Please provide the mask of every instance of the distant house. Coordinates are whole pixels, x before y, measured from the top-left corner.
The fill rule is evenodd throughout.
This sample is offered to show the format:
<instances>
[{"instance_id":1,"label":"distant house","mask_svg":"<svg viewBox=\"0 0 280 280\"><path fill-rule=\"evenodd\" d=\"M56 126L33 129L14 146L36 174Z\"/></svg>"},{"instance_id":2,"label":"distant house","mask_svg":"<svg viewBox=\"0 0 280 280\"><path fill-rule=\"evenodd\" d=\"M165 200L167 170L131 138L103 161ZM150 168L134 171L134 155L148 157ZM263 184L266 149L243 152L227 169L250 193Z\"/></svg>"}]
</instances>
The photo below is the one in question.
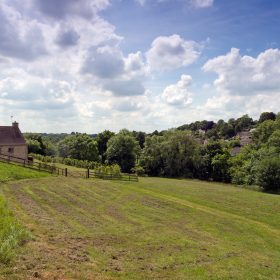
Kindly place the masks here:
<instances>
[{"instance_id":1,"label":"distant house","mask_svg":"<svg viewBox=\"0 0 280 280\"><path fill-rule=\"evenodd\" d=\"M241 149L241 147L248 145L252 143L252 139L251 135L252 129L251 131L247 130L244 130L238 133L237 134L238 138L239 136L240 142L240 146L234 147L230 152L231 156L235 156L240 153Z\"/></svg>"},{"instance_id":2,"label":"distant house","mask_svg":"<svg viewBox=\"0 0 280 280\"><path fill-rule=\"evenodd\" d=\"M243 146L247 145L252 143L251 132L247 130L244 130L238 133L237 134L237 135L240 139L240 145Z\"/></svg>"},{"instance_id":3,"label":"distant house","mask_svg":"<svg viewBox=\"0 0 280 280\"><path fill-rule=\"evenodd\" d=\"M6 156L15 157L23 159L27 159L28 155L28 151L27 144L20 130L17 122L13 122L11 126L0 126L0 153L2 156Z\"/></svg>"}]
</instances>

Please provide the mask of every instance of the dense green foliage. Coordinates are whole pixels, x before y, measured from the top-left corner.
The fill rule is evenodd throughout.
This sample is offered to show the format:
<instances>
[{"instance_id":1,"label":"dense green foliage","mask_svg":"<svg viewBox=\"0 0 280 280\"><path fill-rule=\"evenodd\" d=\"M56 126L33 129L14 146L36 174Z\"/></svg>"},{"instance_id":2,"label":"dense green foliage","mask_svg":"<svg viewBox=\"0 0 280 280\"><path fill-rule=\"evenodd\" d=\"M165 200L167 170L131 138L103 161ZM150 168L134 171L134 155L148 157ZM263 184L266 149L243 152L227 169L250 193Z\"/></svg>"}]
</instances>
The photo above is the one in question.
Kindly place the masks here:
<instances>
[{"instance_id":1,"label":"dense green foliage","mask_svg":"<svg viewBox=\"0 0 280 280\"><path fill-rule=\"evenodd\" d=\"M84 160L80 160L71 158L53 157L47 156L43 156L39 154L31 154L32 157L42 162L50 164L61 164L63 165L89 169L94 170L97 172L99 172L107 174L120 174L121 172L120 168L118 164L106 165L108 164L103 164L99 162Z\"/></svg>"},{"instance_id":2,"label":"dense green foliage","mask_svg":"<svg viewBox=\"0 0 280 280\"><path fill-rule=\"evenodd\" d=\"M62 157L66 158L67 157L75 159L82 160L97 161L98 159L98 149L96 141L91 137L85 134L77 134L79 135L74 135L68 136L58 143L58 147L59 153Z\"/></svg>"},{"instance_id":3,"label":"dense green foliage","mask_svg":"<svg viewBox=\"0 0 280 280\"><path fill-rule=\"evenodd\" d=\"M107 149L106 154L107 162L110 164L119 164L123 172L130 172L131 170L135 165L136 158L140 151L140 148L136 140L133 136L129 131L124 129L120 131L117 135L111 137L107 144Z\"/></svg>"},{"instance_id":4,"label":"dense green foliage","mask_svg":"<svg viewBox=\"0 0 280 280\"><path fill-rule=\"evenodd\" d=\"M111 137L112 137L116 134L108 130L105 130L105 131L98 134L96 138L97 143L98 147L98 151L101 158L102 163L104 163L106 159L107 144Z\"/></svg>"},{"instance_id":5,"label":"dense green foliage","mask_svg":"<svg viewBox=\"0 0 280 280\"><path fill-rule=\"evenodd\" d=\"M199 148L197 144L194 139L189 132L172 130L164 134L164 136L158 136L154 135L146 138L145 145L140 158L140 162L148 174L155 176L183 177L193 177L194 171L199 163Z\"/></svg>"},{"instance_id":6,"label":"dense green foliage","mask_svg":"<svg viewBox=\"0 0 280 280\"><path fill-rule=\"evenodd\" d=\"M254 121L250 116L244 115L236 119L232 118L226 121L220 119L217 123L205 120L183 125L175 129L160 132L156 130L149 134L142 132L123 130L116 134L107 130L95 135L89 135L77 133L54 135L37 135L31 134L27 135L29 150L35 153L55 157L69 165L94 168L100 163L111 164L118 164L123 172L133 172L155 176L179 177L194 178L224 182L231 182L236 184L257 185L261 186L264 190L278 192L280 187L276 184L272 184L272 180L278 180L280 145L280 115L272 112L263 112L258 121Z\"/></svg>"}]
</instances>

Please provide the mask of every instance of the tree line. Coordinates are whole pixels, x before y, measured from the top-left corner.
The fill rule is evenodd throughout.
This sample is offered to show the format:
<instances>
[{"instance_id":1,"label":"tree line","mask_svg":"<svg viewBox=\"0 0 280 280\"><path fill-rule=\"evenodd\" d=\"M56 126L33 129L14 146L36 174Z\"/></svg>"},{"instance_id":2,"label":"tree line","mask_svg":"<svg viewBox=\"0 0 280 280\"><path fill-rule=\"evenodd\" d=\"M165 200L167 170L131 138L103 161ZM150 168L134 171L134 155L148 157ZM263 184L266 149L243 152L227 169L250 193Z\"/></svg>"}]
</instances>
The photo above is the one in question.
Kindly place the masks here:
<instances>
[{"instance_id":1,"label":"tree line","mask_svg":"<svg viewBox=\"0 0 280 280\"><path fill-rule=\"evenodd\" d=\"M95 135L91 135L74 132L70 134L39 134L29 133L25 134L28 144L29 152L52 157L69 158L79 160L95 162L106 164L118 164L123 172L135 172L140 175L159 176L179 178L193 178L245 185L257 185L268 191L276 192L280 191L280 113L264 112L257 121L246 115L236 119L214 121L198 121L165 131L155 131L151 133L140 132L123 129L117 133L107 130ZM251 143L241 147L239 133L246 130L250 135ZM238 146L238 153L233 155L231 151Z\"/></svg>"}]
</instances>

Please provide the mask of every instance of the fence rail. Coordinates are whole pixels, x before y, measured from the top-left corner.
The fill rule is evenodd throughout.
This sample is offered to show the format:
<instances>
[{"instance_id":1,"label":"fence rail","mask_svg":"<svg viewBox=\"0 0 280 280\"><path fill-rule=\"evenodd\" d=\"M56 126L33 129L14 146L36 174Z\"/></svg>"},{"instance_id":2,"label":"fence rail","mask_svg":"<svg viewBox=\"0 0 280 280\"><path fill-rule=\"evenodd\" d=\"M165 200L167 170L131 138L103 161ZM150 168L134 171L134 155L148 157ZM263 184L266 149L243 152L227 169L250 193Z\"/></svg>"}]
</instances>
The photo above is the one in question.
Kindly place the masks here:
<instances>
[{"instance_id":1,"label":"fence rail","mask_svg":"<svg viewBox=\"0 0 280 280\"><path fill-rule=\"evenodd\" d=\"M60 168L53 165L45 164L47 163L29 161L29 160L17 157L12 156L10 155L0 154L0 161L3 162L21 166L32 169L40 171L44 171L49 173L67 177L67 176L77 178L87 178L85 179L96 178L106 180L112 180L131 181L138 182L138 176L135 174L128 174L124 173L118 174L97 172L93 170L88 169L79 171L73 171L66 168Z\"/></svg>"}]
</instances>

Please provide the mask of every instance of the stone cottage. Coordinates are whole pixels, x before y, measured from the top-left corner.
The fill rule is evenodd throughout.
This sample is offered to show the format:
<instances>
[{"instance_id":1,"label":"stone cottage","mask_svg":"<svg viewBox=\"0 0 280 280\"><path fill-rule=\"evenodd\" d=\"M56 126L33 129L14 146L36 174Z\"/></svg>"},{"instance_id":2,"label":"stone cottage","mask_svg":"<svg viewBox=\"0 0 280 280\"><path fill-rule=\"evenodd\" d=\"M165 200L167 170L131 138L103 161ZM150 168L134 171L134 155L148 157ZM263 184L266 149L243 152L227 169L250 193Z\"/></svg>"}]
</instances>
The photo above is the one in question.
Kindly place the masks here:
<instances>
[{"instance_id":1,"label":"stone cottage","mask_svg":"<svg viewBox=\"0 0 280 280\"><path fill-rule=\"evenodd\" d=\"M14 159L11 157L17 158L24 159L26 160L28 156L28 149L27 144L20 130L17 122L13 122L11 126L0 126L0 154L2 157L5 156L10 156L12 161Z\"/></svg>"}]
</instances>

